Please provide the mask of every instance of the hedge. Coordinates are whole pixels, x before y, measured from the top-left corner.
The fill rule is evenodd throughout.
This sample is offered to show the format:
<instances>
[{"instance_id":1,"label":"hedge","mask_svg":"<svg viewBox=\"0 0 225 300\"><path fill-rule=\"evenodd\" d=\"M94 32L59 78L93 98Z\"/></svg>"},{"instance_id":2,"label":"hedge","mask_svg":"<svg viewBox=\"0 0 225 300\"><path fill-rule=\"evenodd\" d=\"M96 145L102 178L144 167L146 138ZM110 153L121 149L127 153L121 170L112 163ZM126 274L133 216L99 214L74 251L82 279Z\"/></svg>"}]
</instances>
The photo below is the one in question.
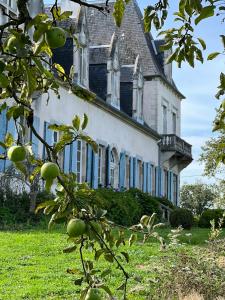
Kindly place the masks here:
<instances>
[{"instance_id":1,"label":"hedge","mask_svg":"<svg viewBox=\"0 0 225 300\"><path fill-rule=\"evenodd\" d=\"M175 208L170 214L170 223L172 227L176 227L181 226L185 229L189 229L193 226L194 220L193 215L191 211L183 208Z\"/></svg>"},{"instance_id":2,"label":"hedge","mask_svg":"<svg viewBox=\"0 0 225 300\"><path fill-rule=\"evenodd\" d=\"M218 226L219 219L223 217L224 210L220 209L207 209L201 214L198 225L199 225L199 227L207 228L211 227L210 221L214 219L215 221L215 225ZM222 227L224 227L225 229L225 222L223 222Z\"/></svg>"}]
</instances>

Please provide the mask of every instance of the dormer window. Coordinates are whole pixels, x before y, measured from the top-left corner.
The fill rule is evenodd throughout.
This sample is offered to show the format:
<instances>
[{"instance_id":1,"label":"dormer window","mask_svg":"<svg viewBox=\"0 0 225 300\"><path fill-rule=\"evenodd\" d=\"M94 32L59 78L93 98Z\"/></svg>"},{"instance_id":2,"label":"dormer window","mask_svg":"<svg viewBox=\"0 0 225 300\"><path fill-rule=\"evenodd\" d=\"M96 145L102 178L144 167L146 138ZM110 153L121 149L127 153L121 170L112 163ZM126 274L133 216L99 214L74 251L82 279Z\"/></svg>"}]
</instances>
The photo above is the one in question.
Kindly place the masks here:
<instances>
[{"instance_id":1,"label":"dormer window","mask_svg":"<svg viewBox=\"0 0 225 300\"><path fill-rule=\"evenodd\" d=\"M143 76L142 71L139 60L139 55L138 55L135 62L134 72L133 81L133 116L138 122L143 123L143 90L144 80Z\"/></svg>"},{"instance_id":2,"label":"dormer window","mask_svg":"<svg viewBox=\"0 0 225 300\"><path fill-rule=\"evenodd\" d=\"M114 33L112 37L110 49L110 56L107 63L107 70L108 74L107 79L107 102L113 106L119 109L120 109L120 66L119 61L118 46L118 42L117 38Z\"/></svg>"}]
</instances>

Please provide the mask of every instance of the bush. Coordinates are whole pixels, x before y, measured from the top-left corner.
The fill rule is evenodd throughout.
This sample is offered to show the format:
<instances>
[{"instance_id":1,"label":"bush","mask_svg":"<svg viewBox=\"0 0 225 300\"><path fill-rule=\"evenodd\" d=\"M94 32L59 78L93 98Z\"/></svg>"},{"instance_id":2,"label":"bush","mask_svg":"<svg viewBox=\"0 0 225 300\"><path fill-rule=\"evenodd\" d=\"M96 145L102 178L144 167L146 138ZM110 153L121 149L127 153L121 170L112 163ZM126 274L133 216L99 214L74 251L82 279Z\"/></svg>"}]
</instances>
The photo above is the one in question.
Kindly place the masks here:
<instances>
[{"instance_id":1,"label":"bush","mask_svg":"<svg viewBox=\"0 0 225 300\"><path fill-rule=\"evenodd\" d=\"M150 215L156 211L159 221L161 218L162 212L160 208L159 202L153 197L136 189L131 189L127 191L119 192L112 189L98 189L93 192L91 198L87 199L92 205L94 204L99 207L103 209L107 210L107 217L112 221L120 225L126 226L130 226L136 224L140 221L141 216L145 214Z\"/></svg>"},{"instance_id":2,"label":"bush","mask_svg":"<svg viewBox=\"0 0 225 300\"><path fill-rule=\"evenodd\" d=\"M172 227L176 227L181 226L185 229L189 229L192 227L194 220L192 212L186 209L182 208L177 208L173 210L170 215L170 223Z\"/></svg>"},{"instance_id":3,"label":"bush","mask_svg":"<svg viewBox=\"0 0 225 300\"><path fill-rule=\"evenodd\" d=\"M201 214L198 225L199 225L199 227L207 228L211 227L210 221L214 219L215 221L215 225L218 226L219 219L222 218L224 211L225 210L219 209L207 209ZM224 221L222 227L225 227L225 223Z\"/></svg>"},{"instance_id":4,"label":"bush","mask_svg":"<svg viewBox=\"0 0 225 300\"><path fill-rule=\"evenodd\" d=\"M155 197L155 199L156 199L162 204L172 209L176 208L175 207L172 202L167 199L168 198L163 198Z\"/></svg>"}]
</instances>

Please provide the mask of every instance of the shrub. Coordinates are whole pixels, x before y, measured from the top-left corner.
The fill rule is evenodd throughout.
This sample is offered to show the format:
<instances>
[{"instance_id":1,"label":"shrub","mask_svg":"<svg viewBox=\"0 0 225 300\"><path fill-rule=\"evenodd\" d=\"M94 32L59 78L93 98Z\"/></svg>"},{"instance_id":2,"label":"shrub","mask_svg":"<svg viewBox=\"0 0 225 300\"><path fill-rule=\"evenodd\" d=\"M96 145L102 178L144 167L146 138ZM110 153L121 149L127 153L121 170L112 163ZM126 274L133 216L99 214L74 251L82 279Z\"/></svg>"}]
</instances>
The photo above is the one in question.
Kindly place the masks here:
<instances>
[{"instance_id":1,"label":"shrub","mask_svg":"<svg viewBox=\"0 0 225 300\"><path fill-rule=\"evenodd\" d=\"M189 229L192 227L194 219L193 216L192 212L186 209L182 208L177 208L173 210L170 215L170 223L172 227L176 227L181 226L185 229Z\"/></svg>"},{"instance_id":2,"label":"shrub","mask_svg":"<svg viewBox=\"0 0 225 300\"><path fill-rule=\"evenodd\" d=\"M211 227L210 221L214 219L215 221L215 225L218 226L219 219L222 218L224 211L225 210L219 209L207 209L201 214L198 225L199 225L199 227L207 228ZM222 226L225 227L225 223L224 221Z\"/></svg>"},{"instance_id":3,"label":"shrub","mask_svg":"<svg viewBox=\"0 0 225 300\"><path fill-rule=\"evenodd\" d=\"M136 224L140 221L141 216L145 214L150 215L155 211L160 221L162 212L159 205L159 202L148 194L144 193L137 189L131 189L127 191L119 192L112 189L99 189L94 191L91 197L87 200L101 208L107 210L107 217L114 222L120 225L126 226L130 226Z\"/></svg>"}]
</instances>

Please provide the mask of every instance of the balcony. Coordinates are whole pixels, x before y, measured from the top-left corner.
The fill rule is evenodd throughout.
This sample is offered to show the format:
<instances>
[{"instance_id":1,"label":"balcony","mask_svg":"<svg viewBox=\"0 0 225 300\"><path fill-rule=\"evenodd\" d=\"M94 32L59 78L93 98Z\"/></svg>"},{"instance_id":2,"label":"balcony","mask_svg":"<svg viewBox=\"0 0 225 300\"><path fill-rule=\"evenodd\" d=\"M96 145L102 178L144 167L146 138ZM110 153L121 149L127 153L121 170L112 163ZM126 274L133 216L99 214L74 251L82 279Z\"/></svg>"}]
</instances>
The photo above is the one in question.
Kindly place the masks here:
<instances>
[{"instance_id":1,"label":"balcony","mask_svg":"<svg viewBox=\"0 0 225 300\"><path fill-rule=\"evenodd\" d=\"M161 152L161 162L164 163L165 161L169 161L170 167L177 165L180 170L181 170L191 163L192 159L192 145L189 144L185 141L179 137L173 134L165 134L167 135L162 135L162 138L159 144Z\"/></svg>"}]
</instances>

